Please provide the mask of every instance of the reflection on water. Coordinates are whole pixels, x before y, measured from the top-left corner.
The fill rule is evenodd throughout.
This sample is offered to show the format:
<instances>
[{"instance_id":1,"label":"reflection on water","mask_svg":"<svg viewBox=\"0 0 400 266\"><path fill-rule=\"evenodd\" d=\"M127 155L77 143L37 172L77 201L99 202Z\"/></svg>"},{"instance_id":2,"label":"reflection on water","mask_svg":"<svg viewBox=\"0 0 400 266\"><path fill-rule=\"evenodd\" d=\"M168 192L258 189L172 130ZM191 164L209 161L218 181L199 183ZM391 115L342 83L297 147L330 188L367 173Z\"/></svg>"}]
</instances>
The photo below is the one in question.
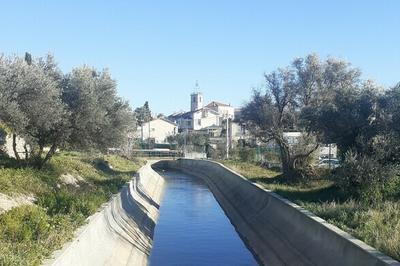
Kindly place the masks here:
<instances>
[{"instance_id":1,"label":"reflection on water","mask_svg":"<svg viewBox=\"0 0 400 266\"><path fill-rule=\"evenodd\" d=\"M179 172L165 172L162 173L166 180L166 187L160 209L160 214L155 229L153 246L150 257L150 265L257 265L251 253L245 246L221 208L204 182L199 178L188 176Z\"/></svg>"}]
</instances>

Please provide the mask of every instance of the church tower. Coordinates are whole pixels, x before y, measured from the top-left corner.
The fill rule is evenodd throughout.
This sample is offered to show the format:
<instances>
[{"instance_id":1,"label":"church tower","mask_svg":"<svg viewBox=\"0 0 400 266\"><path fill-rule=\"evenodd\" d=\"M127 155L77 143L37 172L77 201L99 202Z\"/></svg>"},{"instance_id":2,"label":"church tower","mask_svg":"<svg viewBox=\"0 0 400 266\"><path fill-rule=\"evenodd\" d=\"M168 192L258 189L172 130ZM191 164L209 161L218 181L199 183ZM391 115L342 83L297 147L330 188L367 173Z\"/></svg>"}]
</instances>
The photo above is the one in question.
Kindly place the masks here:
<instances>
[{"instance_id":1,"label":"church tower","mask_svg":"<svg viewBox=\"0 0 400 266\"><path fill-rule=\"evenodd\" d=\"M194 91L191 95L191 111L195 111L200 109L203 108L204 103L203 102L203 96L201 92L197 81L196 80L195 89L195 93Z\"/></svg>"}]
</instances>

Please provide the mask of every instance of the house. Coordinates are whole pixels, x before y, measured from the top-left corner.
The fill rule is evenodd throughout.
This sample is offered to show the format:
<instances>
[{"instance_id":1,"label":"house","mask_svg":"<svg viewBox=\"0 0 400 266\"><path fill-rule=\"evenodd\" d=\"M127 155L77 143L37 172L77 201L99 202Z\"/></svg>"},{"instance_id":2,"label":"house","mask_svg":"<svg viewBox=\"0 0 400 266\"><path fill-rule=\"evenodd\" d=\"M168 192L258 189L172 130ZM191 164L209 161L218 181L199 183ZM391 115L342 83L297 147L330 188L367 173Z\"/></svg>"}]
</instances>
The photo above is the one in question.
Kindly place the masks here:
<instances>
[{"instance_id":1,"label":"house","mask_svg":"<svg viewBox=\"0 0 400 266\"><path fill-rule=\"evenodd\" d=\"M138 127L134 135L135 138L144 140L153 139L155 143L165 143L168 136L177 134L178 130L178 125L170 120L163 118L157 118L145 123Z\"/></svg>"},{"instance_id":2,"label":"house","mask_svg":"<svg viewBox=\"0 0 400 266\"><path fill-rule=\"evenodd\" d=\"M215 144L228 143L228 147L232 147L234 142L244 138L245 131L244 130L244 126L234 121L235 117L235 113L240 113L240 109L236 109L229 104L222 103L217 101L212 101L206 105L204 105L204 99L203 95L199 90L198 84L196 82L195 91L190 96L190 111L186 112L178 112L168 116L168 119L172 121L178 125L178 132L190 132L194 131L209 135L210 144ZM227 125L227 119L229 119L228 128Z\"/></svg>"},{"instance_id":3,"label":"house","mask_svg":"<svg viewBox=\"0 0 400 266\"><path fill-rule=\"evenodd\" d=\"M224 121L227 117L233 120L234 118L235 108L229 105L215 101L211 102L204 107L204 99L203 95L199 90L198 84L196 81L195 91L190 96L190 111L186 112L181 112L175 113L169 116L168 119L174 122L178 125L179 132L194 131L201 130L205 128L212 127L221 127Z\"/></svg>"},{"instance_id":4,"label":"house","mask_svg":"<svg viewBox=\"0 0 400 266\"><path fill-rule=\"evenodd\" d=\"M221 126L217 126L213 125L214 126L209 126L201 129L199 130L198 131L204 134L206 134L210 137L214 138L216 137L220 137L222 132L222 128Z\"/></svg>"},{"instance_id":5,"label":"house","mask_svg":"<svg viewBox=\"0 0 400 266\"><path fill-rule=\"evenodd\" d=\"M215 101L213 101L206 105L206 108L208 108L215 111L221 115L223 119L227 117L233 120L235 117L235 108L229 105Z\"/></svg>"},{"instance_id":6,"label":"house","mask_svg":"<svg viewBox=\"0 0 400 266\"><path fill-rule=\"evenodd\" d=\"M220 114L210 109L206 108L202 108L196 110L169 116L168 119L175 122L178 126L179 132L183 132L196 130L200 130L206 127L213 126L220 126Z\"/></svg>"}]
</instances>

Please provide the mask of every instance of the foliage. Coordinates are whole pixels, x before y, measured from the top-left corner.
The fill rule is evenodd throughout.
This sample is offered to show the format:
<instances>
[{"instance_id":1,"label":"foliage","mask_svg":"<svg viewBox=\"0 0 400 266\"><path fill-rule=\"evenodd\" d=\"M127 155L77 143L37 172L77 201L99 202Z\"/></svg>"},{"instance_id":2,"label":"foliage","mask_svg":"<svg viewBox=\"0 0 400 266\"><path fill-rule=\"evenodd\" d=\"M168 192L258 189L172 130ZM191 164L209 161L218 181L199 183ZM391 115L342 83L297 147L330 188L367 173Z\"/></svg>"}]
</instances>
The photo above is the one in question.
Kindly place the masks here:
<instances>
[{"instance_id":1,"label":"foliage","mask_svg":"<svg viewBox=\"0 0 400 266\"><path fill-rule=\"evenodd\" d=\"M62 95L63 101L66 105L70 115L71 132L68 139L68 147L76 149L83 150L92 148L103 151L108 147L116 147L121 145L126 136L126 132L134 126L134 117L127 103L120 99L116 94L116 82L112 79L107 71L99 72L92 68L85 66L79 68L75 68L72 73L66 76L63 82L64 86Z\"/></svg>"},{"instance_id":2,"label":"foliage","mask_svg":"<svg viewBox=\"0 0 400 266\"><path fill-rule=\"evenodd\" d=\"M44 258L50 255L53 250L61 247L63 243L71 238L73 231L78 223L66 215L58 215L52 216L48 215L44 209L36 206L25 205L13 209L0 215L0 222L1 226L0 235L0 265L39 265Z\"/></svg>"},{"instance_id":3,"label":"foliage","mask_svg":"<svg viewBox=\"0 0 400 266\"><path fill-rule=\"evenodd\" d=\"M266 75L266 91L255 91L250 102L243 109L242 118L254 136L262 142L273 142L279 148L283 174L286 179L307 181L318 176L318 170L313 165L319 143L336 143L344 163L334 174L335 185L344 193L361 200L370 202L381 201L399 192L398 181L398 166L400 162L400 116L398 112L400 105L400 84L386 91L370 80L364 81L360 79L361 72L344 61L333 59L321 61L314 55L310 55L305 58L295 59L290 67L278 70ZM300 136L292 143L288 142L284 132L300 131Z\"/></svg>"},{"instance_id":4,"label":"foliage","mask_svg":"<svg viewBox=\"0 0 400 266\"><path fill-rule=\"evenodd\" d=\"M50 159L58 148L73 148L81 150L97 149L103 151L110 147L121 146L126 140L127 132L134 127L134 115L128 104L116 95L116 83L110 76L107 70L101 72L86 66L75 68L70 74L63 74L50 54L45 58L36 59L27 54L24 59L17 57L0 57L0 120L11 129L14 137L18 135L24 138L28 144L25 148L25 160L40 168ZM20 157L14 149L17 160ZM47 146L49 151L44 152Z\"/></svg>"},{"instance_id":5,"label":"foliage","mask_svg":"<svg viewBox=\"0 0 400 266\"><path fill-rule=\"evenodd\" d=\"M151 121L152 117L150 108L148 102L146 101L142 107L139 107L135 109L135 115L139 125L141 126L144 123Z\"/></svg>"},{"instance_id":6,"label":"foliage","mask_svg":"<svg viewBox=\"0 0 400 266\"><path fill-rule=\"evenodd\" d=\"M371 156L361 155L348 150L345 156L345 160L342 167L340 167L334 177L336 183L345 193L363 201L373 203L378 201L382 201L385 197L389 196L394 193L393 188L398 180L397 176L398 170L396 166L390 165L383 165L375 158Z\"/></svg>"},{"instance_id":7,"label":"foliage","mask_svg":"<svg viewBox=\"0 0 400 266\"><path fill-rule=\"evenodd\" d=\"M186 149L186 151L196 151L198 152L211 151L212 148L209 144L209 136L206 134L194 132L183 132L175 135L171 135L167 137L167 142L177 145L179 149Z\"/></svg>"},{"instance_id":8,"label":"foliage","mask_svg":"<svg viewBox=\"0 0 400 266\"><path fill-rule=\"evenodd\" d=\"M304 113L309 114L313 108L317 108L331 101L333 91L353 88L358 86L359 71L352 68L345 62L331 59L321 62L316 55L310 55L305 58L301 58L294 60L291 66L277 70L265 75L266 83L266 92L254 91L251 101L242 109L242 118L252 133L260 140L265 143L273 141L279 147L283 173L288 178L294 179L312 174L308 160L312 153L318 149L318 141L320 132L311 126L312 124ZM303 134L296 148L290 144L283 133L292 131L299 131Z\"/></svg>"},{"instance_id":9,"label":"foliage","mask_svg":"<svg viewBox=\"0 0 400 266\"><path fill-rule=\"evenodd\" d=\"M256 152L254 148L248 147L237 147L231 150L231 157L239 159L240 161L247 162L252 162L254 161L256 156Z\"/></svg>"},{"instance_id":10,"label":"foliage","mask_svg":"<svg viewBox=\"0 0 400 266\"><path fill-rule=\"evenodd\" d=\"M186 145L205 146L208 142L208 135L200 133L192 132L183 132L175 135L171 135L167 137L167 141L170 143L178 144L179 147L183 147L186 143Z\"/></svg>"},{"instance_id":11,"label":"foliage","mask_svg":"<svg viewBox=\"0 0 400 266\"><path fill-rule=\"evenodd\" d=\"M55 143L63 142L63 128L66 123L65 119L67 114L60 97L61 93L58 81L59 72L51 56L49 56L45 59L40 59L28 64L24 59L16 57L2 60L0 60L0 89L1 93L0 108L0 118L6 125L12 129L13 133L24 137L31 147L31 155L36 163L40 166L43 164L42 155L45 146L51 146Z\"/></svg>"},{"instance_id":12,"label":"foliage","mask_svg":"<svg viewBox=\"0 0 400 266\"><path fill-rule=\"evenodd\" d=\"M310 130L319 133L319 140L325 143L336 143L339 149L343 154L351 149L358 152L364 152L366 147L364 143L368 143L378 130L377 125L377 110L378 90L374 84L370 83L366 83L354 88L338 88L330 93L330 100L320 105L310 107L303 110L302 114L302 118L305 122Z\"/></svg>"}]
</instances>

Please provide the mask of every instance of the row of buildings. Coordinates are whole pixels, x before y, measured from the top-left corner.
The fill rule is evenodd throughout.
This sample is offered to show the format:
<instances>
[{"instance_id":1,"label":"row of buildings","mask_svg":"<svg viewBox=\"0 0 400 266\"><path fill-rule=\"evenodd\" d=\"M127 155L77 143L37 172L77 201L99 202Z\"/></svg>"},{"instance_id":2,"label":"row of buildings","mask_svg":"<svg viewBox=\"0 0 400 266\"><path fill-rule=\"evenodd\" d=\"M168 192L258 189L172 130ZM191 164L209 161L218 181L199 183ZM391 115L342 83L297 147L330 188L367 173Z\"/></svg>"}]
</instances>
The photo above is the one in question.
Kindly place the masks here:
<instances>
[{"instance_id":1,"label":"row of buildings","mask_svg":"<svg viewBox=\"0 0 400 266\"><path fill-rule=\"evenodd\" d=\"M221 132L226 129L226 121L228 121L228 139L230 143L244 136L244 129L239 124L235 122L235 115L239 110L229 104L213 101L204 106L204 99L203 95L199 90L197 83L196 86L196 91L190 95L190 111L174 113L166 117L160 117L152 120L138 127L135 136L137 138L141 138L143 141L152 139L151 140L156 143L166 143L168 136L174 135L180 133L184 133L195 132L207 134L212 138L217 138L221 137Z\"/></svg>"},{"instance_id":2,"label":"row of buildings","mask_svg":"<svg viewBox=\"0 0 400 266\"><path fill-rule=\"evenodd\" d=\"M135 138L140 139L146 143L155 143L162 144L166 143L169 136L181 133L190 133L192 132L206 134L209 136L210 144L215 148L219 143L224 144L230 148L241 139L245 139L254 143L257 142L248 135L244 126L239 123L236 118L240 116L240 109L224 103L212 101L205 105L203 95L200 91L198 85L196 84L195 92L190 95L190 111L177 112L165 117L159 117L141 125L137 130L135 134ZM335 158L337 153L336 148L332 149L331 146L321 145L320 157L324 157L330 153L330 157ZM284 134L290 144L295 143L301 134L300 132L286 132Z\"/></svg>"}]
</instances>

